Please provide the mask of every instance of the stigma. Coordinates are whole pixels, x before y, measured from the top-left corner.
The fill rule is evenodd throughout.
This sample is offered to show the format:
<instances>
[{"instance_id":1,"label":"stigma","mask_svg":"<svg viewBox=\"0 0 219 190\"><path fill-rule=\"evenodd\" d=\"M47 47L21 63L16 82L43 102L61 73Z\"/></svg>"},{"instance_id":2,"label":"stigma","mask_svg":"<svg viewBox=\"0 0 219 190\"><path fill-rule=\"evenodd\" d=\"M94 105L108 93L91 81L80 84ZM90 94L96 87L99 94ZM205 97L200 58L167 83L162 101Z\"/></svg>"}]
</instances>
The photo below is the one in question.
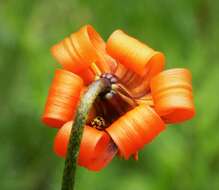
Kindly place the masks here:
<instances>
[{"instance_id":1,"label":"stigma","mask_svg":"<svg viewBox=\"0 0 219 190\"><path fill-rule=\"evenodd\" d=\"M116 84L118 81L118 77L115 75L111 73L103 73L105 74L101 74L100 77L101 78L103 78L109 81L111 85L114 84Z\"/></svg>"}]
</instances>

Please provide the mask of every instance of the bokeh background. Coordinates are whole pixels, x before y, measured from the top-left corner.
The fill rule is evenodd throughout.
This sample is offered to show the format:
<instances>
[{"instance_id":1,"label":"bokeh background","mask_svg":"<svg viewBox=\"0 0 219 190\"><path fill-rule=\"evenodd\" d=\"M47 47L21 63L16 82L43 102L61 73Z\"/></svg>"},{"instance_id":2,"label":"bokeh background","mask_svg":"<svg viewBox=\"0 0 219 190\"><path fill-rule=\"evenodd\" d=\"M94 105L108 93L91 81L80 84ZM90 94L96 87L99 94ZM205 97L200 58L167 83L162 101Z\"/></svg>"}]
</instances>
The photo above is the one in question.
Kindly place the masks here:
<instances>
[{"instance_id":1,"label":"bokeh background","mask_svg":"<svg viewBox=\"0 0 219 190\"><path fill-rule=\"evenodd\" d=\"M92 24L105 40L113 30L120 28L166 54L167 60L166 68L179 67L187 67L192 71L193 77L194 91L197 114L193 120L183 124L171 126L141 152L139 161L123 161L116 158L107 168L98 173L88 171L82 168L78 168L76 187L81 190L89 189L102 190L173 190L219 190L219 182L219 80L219 1L215 0L144 0L107 0L103 1L93 0L46 0L19 0L0 0L0 7L0 190L51 190L60 189L64 160L56 157L52 150L53 140L56 130L45 127L40 121L48 89L54 70L59 66L52 57L49 50L52 45L87 23Z\"/></svg>"}]
</instances>

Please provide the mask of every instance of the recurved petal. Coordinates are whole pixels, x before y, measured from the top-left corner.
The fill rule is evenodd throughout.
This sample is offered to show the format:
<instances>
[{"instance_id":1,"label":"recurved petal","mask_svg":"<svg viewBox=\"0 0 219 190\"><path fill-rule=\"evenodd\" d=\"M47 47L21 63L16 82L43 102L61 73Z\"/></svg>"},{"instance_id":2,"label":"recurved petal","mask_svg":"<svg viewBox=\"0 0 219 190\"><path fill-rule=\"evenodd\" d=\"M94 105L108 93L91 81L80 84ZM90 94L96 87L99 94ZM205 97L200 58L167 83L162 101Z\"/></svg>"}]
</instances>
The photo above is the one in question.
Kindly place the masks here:
<instances>
[{"instance_id":1,"label":"recurved petal","mask_svg":"<svg viewBox=\"0 0 219 190\"><path fill-rule=\"evenodd\" d=\"M117 62L107 54L105 48L105 43L104 41L91 25L85 25L76 32L71 34L70 37L67 37L62 41L51 48L52 54L57 61L66 69L77 74L83 78L85 84L89 84L94 78L93 75L98 73L91 73L91 64L94 63L96 64L102 73L112 72L115 68Z\"/></svg>"},{"instance_id":2,"label":"recurved petal","mask_svg":"<svg viewBox=\"0 0 219 190\"><path fill-rule=\"evenodd\" d=\"M160 52L154 50L145 44L117 29L108 39L106 47L107 51L114 59L118 61L118 64L115 73L119 78L123 84L127 85L134 97L138 98L145 95L149 89L149 85L151 78L163 70L165 61L164 55Z\"/></svg>"},{"instance_id":3,"label":"recurved petal","mask_svg":"<svg viewBox=\"0 0 219 190\"><path fill-rule=\"evenodd\" d=\"M140 75L143 75L148 64L152 64L154 68L153 67L154 72L158 72L163 69L164 63L164 55L161 53L154 50L145 44L134 38L128 35L121 30L117 30L112 33L107 42L106 49L109 54L110 55L115 59L117 60L126 67L132 71Z\"/></svg>"},{"instance_id":4,"label":"recurved petal","mask_svg":"<svg viewBox=\"0 0 219 190\"><path fill-rule=\"evenodd\" d=\"M75 110L79 101L80 94L83 87L83 82L81 78L73 73L70 72L65 70L56 70L55 75L50 88L46 102L45 108L42 117L42 121L46 124L52 127L60 127L65 123L68 121L72 120L74 116Z\"/></svg>"},{"instance_id":5,"label":"recurved petal","mask_svg":"<svg viewBox=\"0 0 219 190\"><path fill-rule=\"evenodd\" d=\"M108 165L115 155L117 151L116 147L113 143L108 134L103 131L100 131L96 129L86 125L84 129L84 130L80 147L78 162L79 165L85 167L90 170L97 171L101 170L102 169ZM54 142L54 149L55 153L59 156L64 157L66 156L67 150L68 145L73 122L72 121L67 123L61 128L60 128L56 135Z\"/></svg>"},{"instance_id":6,"label":"recurved petal","mask_svg":"<svg viewBox=\"0 0 219 190\"><path fill-rule=\"evenodd\" d=\"M167 70L162 72L152 79L151 84L151 92L154 102L155 109L160 116L168 123L178 123L187 120L191 119L195 113L195 109L193 99L192 85L191 78L191 74L189 70L185 69L178 68L174 69Z\"/></svg>"},{"instance_id":7,"label":"recurved petal","mask_svg":"<svg viewBox=\"0 0 219 190\"><path fill-rule=\"evenodd\" d=\"M115 143L117 145L121 155L126 159L127 159L141 149L142 149L145 144L147 144L153 140L161 131L165 129L165 127L164 123L161 119L153 109L147 106L143 105L140 105L128 112L117 120L109 127L106 130L109 134Z\"/></svg>"}]
</instances>

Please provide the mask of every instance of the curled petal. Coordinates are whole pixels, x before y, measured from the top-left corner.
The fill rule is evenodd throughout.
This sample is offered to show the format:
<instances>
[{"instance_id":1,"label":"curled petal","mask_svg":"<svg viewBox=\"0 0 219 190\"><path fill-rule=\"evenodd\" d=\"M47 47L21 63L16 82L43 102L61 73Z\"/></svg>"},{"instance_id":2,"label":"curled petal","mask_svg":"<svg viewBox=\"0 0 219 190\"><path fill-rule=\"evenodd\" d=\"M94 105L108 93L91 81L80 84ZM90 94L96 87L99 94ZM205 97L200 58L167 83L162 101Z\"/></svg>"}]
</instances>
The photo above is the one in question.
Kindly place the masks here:
<instances>
[{"instance_id":1,"label":"curled petal","mask_svg":"<svg viewBox=\"0 0 219 190\"><path fill-rule=\"evenodd\" d=\"M106 49L105 51L106 46L104 41L91 25L85 25L85 26L81 28L78 32L74 33L70 37L74 45L76 50L82 59L87 65L91 66L91 63L95 62L99 68L103 73L110 72L116 63L115 62L110 56L106 54Z\"/></svg>"},{"instance_id":2,"label":"curled petal","mask_svg":"<svg viewBox=\"0 0 219 190\"><path fill-rule=\"evenodd\" d=\"M155 109L162 118L168 123L178 123L190 119L194 116L195 112L192 90L191 75L188 69L183 69L177 68L179 69L173 69L167 70L162 72L152 79L151 84L151 93L154 101Z\"/></svg>"},{"instance_id":3,"label":"curled petal","mask_svg":"<svg viewBox=\"0 0 219 190\"><path fill-rule=\"evenodd\" d=\"M111 72L115 68L116 62L110 56L106 54L105 47L105 43L99 34L95 30L91 25L86 25L78 31L72 34L59 43L53 46L51 50L53 55L58 62L66 69L79 75L84 79L85 83L88 83L90 78L94 78L89 70L91 66L91 64L95 62L101 71L102 72ZM85 73L89 73L89 80L87 77ZM97 73L93 73L93 75L95 74Z\"/></svg>"},{"instance_id":4,"label":"curled petal","mask_svg":"<svg viewBox=\"0 0 219 190\"><path fill-rule=\"evenodd\" d=\"M126 67L140 75L144 74L145 73L147 69L146 69L149 62L152 62L152 67L155 67L152 72L160 72L162 69L164 65L164 56L162 53L155 51L143 43L134 38L130 36L129 36L122 31L120 30L116 30L116 31L112 33L107 42L106 49L109 54L110 55L117 60Z\"/></svg>"},{"instance_id":5,"label":"curled petal","mask_svg":"<svg viewBox=\"0 0 219 190\"><path fill-rule=\"evenodd\" d=\"M65 38L64 40L55 45L51 48L51 52L54 58L62 65L64 69L77 73L88 68L87 64L83 62L75 50L70 39L71 38Z\"/></svg>"},{"instance_id":6,"label":"curled petal","mask_svg":"<svg viewBox=\"0 0 219 190\"><path fill-rule=\"evenodd\" d=\"M88 126L85 126L83 134L79 152L78 163L79 165L87 168L94 171L98 171L102 169L108 165L115 155L117 151L117 149L107 133ZM60 128L55 138L54 145L54 150L57 155L63 157L65 157L67 152L67 148L70 136L72 126L72 122L68 122Z\"/></svg>"},{"instance_id":7,"label":"curled petal","mask_svg":"<svg viewBox=\"0 0 219 190\"><path fill-rule=\"evenodd\" d=\"M60 127L65 123L73 119L76 107L79 101L80 94L83 87L83 82L81 78L73 73L70 72L65 70L56 70L55 75L50 88L47 99L44 112L42 116L42 121L46 124L53 127Z\"/></svg>"},{"instance_id":8,"label":"curled petal","mask_svg":"<svg viewBox=\"0 0 219 190\"><path fill-rule=\"evenodd\" d=\"M161 131L165 129L165 126L163 122L153 109L147 106L143 105L140 105L128 112L117 120L109 127L106 130L109 134L115 143L118 147L121 155L126 159L127 159L131 156L130 155L134 154L142 148L146 144L152 141Z\"/></svg>"},{"instance_id":9,"label":"curled petal","mask_svg":"<svg viewBox=\"0 0 219 190\"><path fill-rule=\"evenodd\" d=\"M109 38L107 42L106 49L109 54L110 55L119 62L117 67L115 73L121 80L125 84L131 89L133 96L138 97L143 96L149 88L149 83L152 77L158 73L163 70L165 59L163 54L152 49L143 43L119 30L116 30Z\"/></svg>"}]
</instances>

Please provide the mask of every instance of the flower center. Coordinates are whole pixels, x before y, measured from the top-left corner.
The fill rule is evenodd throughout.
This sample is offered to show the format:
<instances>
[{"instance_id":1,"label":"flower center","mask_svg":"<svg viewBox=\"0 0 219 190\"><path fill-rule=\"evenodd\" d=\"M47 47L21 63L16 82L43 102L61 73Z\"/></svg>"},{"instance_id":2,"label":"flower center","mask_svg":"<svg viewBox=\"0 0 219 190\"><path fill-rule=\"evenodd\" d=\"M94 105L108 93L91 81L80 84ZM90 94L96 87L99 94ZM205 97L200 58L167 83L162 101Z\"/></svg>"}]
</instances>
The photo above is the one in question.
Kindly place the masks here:
<instances>
[{"instance_id":1,"label":"flower center","mask_svg":"<svg viewBox=\"0 0 219 190\"><path fill-rule=\"evenodd\" d=\"M121 84L117 76L111 73L105 73L100 75L100 78L104 78L105 79L109 82L111 87L97 98L94 104L95 113L95 117L93 119L89 124L94 127L100 130L102 130L106 128L112 123L127 112L137 105L137 104L123 84Z\"/></svg>"}]
</instances>

